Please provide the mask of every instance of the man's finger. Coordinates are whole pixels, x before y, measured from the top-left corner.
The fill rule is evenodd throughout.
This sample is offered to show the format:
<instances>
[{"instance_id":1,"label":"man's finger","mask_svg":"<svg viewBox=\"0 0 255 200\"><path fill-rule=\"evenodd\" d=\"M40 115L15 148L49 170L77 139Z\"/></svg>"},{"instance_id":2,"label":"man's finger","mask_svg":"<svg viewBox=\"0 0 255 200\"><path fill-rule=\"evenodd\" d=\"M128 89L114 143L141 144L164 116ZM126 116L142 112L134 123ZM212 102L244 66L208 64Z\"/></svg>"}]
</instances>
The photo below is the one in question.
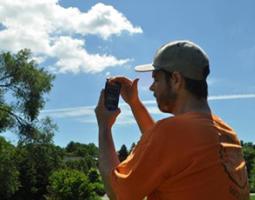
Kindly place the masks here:
<instances>
[{"instance_id":1,"label":"man's finger","mask_svg":"<svg viewBox=\"0 0 255 200\"><path fill-rule=\"evenodd\" d=\"M118 109L115 111L114 110L115 113L116 118L121 112L120 108L116 108Z\"/></svg>"},{"instance_id":2,"label":"man's finger","mask_svg":"<svg viewBox=\"0 0 255 200\"><path fill-rule=\"evenodd\" d=\"M133 80L131 80L126 77L122 76L117 76L119 77L113 77L109 79L110 83L113 82L118 82L124 85L131 85L132 81Z\"/></svg>"},{"instance_id":3,"label":"man's finger","mask_svg":"<svg viewBox=\"0 0 255 200\"><path fill-rule=\"evenodd\" d=\"M100 94L97 106L99 106L103 104L104 100L104 91L106 90L102 89L100 93Z\"/></svg>"}]
</instances>

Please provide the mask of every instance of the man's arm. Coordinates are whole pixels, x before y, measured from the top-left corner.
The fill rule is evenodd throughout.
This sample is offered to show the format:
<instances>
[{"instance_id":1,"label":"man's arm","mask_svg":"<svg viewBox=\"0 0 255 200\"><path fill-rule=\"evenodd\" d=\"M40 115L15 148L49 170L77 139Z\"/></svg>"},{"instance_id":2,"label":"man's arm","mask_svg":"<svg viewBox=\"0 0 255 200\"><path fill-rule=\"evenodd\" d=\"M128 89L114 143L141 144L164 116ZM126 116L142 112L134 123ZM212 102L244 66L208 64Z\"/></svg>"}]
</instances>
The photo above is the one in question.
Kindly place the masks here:
<instances>
[{"instance_id":1,"label":"man's arm","mask_svg":"<svg viewBox=\"0 0 255 200\"><path fill-rule=\"evenodd\" d=\"M107 194L111 200L115 200L116 199L116 195L113 190L111 183L111 176L113 171L119 163L119 160L115 150L114 143L112 137L111 129L120 111L119 109L115 111L109 111L105 108L104 103L104 90L102 90L101 93L98 104L95 110L99 131L99 170L102 176L106 191Z\"/></svg>"},{"instance_id":2,"label":"man's arm","mask_svg":"<svg viewBox=\"0 0 255 200\"><path fill-rule=\"evenodd\" d=\"M102 176L103 181L105 186L105 189L108 196L111 200L115 200L117 198L116 197L112 188L110 179L113 171L119 163L119 160L117 155L115 149L112 137L111 128L104 127L106 128L100 128L99 133L99 170Z\"/></svg>"},{"instance_id":3,"label":"man's arm","mask_svg":"<svg viewBox=\"0 0 255 200\"><path fill-rule=\"evenodd\" d=\"M137 101L131 104L130 105L132 112L136 120L140 130L142 134L149 130L155 123L153 119L144 105L140 100L138 97Z\"/></svg>"}]
</instances>

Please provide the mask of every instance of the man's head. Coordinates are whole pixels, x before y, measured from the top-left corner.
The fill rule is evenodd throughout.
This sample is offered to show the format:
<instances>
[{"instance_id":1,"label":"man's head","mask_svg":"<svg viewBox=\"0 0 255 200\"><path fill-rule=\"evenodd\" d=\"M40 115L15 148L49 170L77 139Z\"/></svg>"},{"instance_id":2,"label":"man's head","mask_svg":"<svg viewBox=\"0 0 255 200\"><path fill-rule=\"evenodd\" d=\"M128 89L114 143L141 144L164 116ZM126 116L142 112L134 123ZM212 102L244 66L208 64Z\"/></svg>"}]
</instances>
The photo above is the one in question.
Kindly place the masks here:
<instances>
[{"instance_id":1,"label":"man's head","mask_svg":"<svg viewBox=\"0 0 255 200\"><path fill-rule=\"evenodd\" d=\"M207 95L208 95L206 79L209 73L209 62L208 57L204 51L197 45L189 41L174 41L176 42L171 42L160 47L156 53L152 64L141 65L136 67L135 70L140 72L147 71L153 71L152 75L154 79L154 81L150 88L154 92L154 96L156 97L158 105L161 110L165 112L169 112L169 106L174 107L175 102L178 96L185 93L189 94L197 99L207 99Z\"/></svg>"}]
</instances>

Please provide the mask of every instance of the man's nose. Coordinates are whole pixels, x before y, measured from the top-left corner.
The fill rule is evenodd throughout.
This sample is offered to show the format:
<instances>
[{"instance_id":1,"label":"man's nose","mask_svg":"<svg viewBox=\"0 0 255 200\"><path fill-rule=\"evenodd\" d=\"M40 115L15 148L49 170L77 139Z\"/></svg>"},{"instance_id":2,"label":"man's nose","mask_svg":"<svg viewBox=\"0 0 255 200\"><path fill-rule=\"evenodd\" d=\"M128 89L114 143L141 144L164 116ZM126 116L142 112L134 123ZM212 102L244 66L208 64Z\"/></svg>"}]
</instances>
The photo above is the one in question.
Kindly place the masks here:
<instances>
[{"instance_id":1,"label":"man's nose","mask_svg":"<svg viewBox=\"0 0 255 200\"><path fill-rule=\"evenodd\" d=\"M153 82L149 88L151 91L154 91L154 84Z\"/></svg>"}]
</instances>

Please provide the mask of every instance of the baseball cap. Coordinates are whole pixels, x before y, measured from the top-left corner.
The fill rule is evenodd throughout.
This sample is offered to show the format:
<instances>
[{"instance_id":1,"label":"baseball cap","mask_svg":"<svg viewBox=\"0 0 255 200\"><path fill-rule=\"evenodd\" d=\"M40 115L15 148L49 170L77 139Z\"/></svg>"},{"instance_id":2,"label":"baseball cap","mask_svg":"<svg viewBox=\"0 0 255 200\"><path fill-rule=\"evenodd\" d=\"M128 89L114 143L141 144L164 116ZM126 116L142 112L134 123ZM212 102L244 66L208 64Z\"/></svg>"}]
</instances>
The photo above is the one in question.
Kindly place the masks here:
<instances>
[{"instance_id":1,"label":"baseball cap","mask_svg":"<svg viewBox=\"0 0 255 200\"><path fill-rule=\"evenodd\" d=\"M157 70L164 70L170 72L178 71L185 77L196 80L205 80L207 76L209 72L209 60L207 55L203 49L196 44L190 41L186 40L179 40L177 41L170 42L160 47L157 51L154 57L153 63L149 64L139 65L135 67L135 70L139 72L143 72ZM206 69L208 69L207 71L208 73L205 73Z\"/></svg>"}]
</instances>

